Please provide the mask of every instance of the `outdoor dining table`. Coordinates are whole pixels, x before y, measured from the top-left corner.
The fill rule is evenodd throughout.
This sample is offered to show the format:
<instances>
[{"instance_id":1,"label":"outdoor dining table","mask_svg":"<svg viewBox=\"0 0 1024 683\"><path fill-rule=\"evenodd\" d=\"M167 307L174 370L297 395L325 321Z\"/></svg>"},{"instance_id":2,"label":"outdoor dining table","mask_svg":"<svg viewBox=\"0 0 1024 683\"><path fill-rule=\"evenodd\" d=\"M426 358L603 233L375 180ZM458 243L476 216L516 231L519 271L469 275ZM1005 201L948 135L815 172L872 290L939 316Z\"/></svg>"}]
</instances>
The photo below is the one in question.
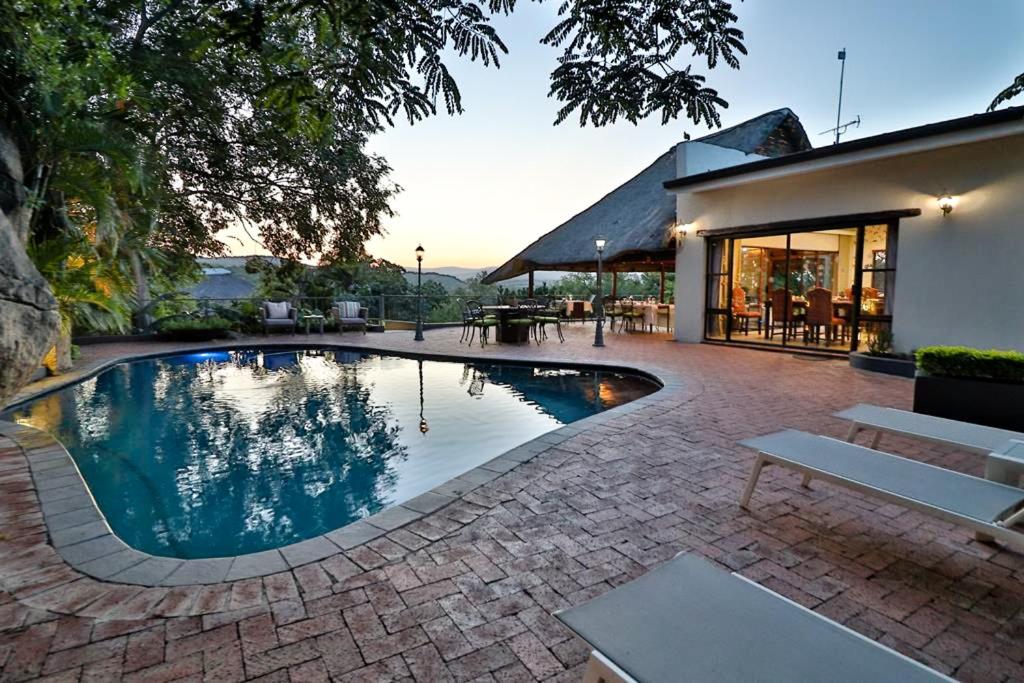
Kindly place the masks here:
<instances>
[{"instance_id":1,"label":"outdoor dining table","mask_svg":"<svg viewBox=\"0 0 1024 683\"><path fill-rule=\"evenodd\" d=\"M634 302L634 308L641 309L644 315L643 320L643 324L645 329L649 327L652 331L659 323L659 313L662 311L667 311L667 325L670 330L673 326L674 320L674 305L654 302Z\"/></svg>"},{"instance_id":2,"label":"outdoor dining table","mask_svg":"<svg viewBox=\"0 0 1024 683\"><path fill-rule=\"evenodd\" d=\"M495 328L495 340L500 343L523 343L529 341L529 325L513 325L509 322L515 318L520 317L524 314L529 315L541 309L541 306L533 307L502 305L482 306L485 312L495 315L498 319L498 324Z\"/></svg>"},{"instance_id":3,"label":"outdoor dining table","mask_svg":"<svg viewBox=\"0 0 1024 683\"><path fill-rule=\"evenodd\" d=\"M593 304L589 301L566 299L562 304L566 317L572 319L584 320L589 315L593 315Z\"/></svg>"}]
</instances>

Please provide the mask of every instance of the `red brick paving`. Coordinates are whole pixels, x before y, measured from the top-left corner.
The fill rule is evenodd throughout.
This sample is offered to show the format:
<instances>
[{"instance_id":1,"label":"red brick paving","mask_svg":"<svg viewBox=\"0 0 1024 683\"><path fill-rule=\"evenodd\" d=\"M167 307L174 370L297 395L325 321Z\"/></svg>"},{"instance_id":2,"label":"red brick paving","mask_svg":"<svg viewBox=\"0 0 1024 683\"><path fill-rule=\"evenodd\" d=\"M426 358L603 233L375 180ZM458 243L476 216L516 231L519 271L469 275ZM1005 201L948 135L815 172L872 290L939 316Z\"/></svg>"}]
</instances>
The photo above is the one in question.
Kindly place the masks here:
<instances>
[{"instance_id":1,"label":"red brick paving","mask_svg":"<svg viewBox=\"0 0 1024 683\"><path fill-rule=\"evenodd\" d=\"M566 344L468 350L474 356L618 361L684 380L685 390L659 392L656 402L570 438L433 514L348 552L280 574L210 587L144 588L98 582L71 571L47 544L21 449L0 439L0 680L90 680L447 681L579 680L588 649L551 616L551 612L601 594L685 550L701 554L866 635L964 681L1024 680L1024 556L974 542L968 532L912 512L819 483L804 491L796 474L768 470L755 496L752 514L738 509L737 499L753 458L735 441L787 426L841 436L844 425L829 413L860 401L907 407L913 384L905 380L858 373L839 361L811 361L774 353L669 343L663 337L610 335L605 350L589 346L591 328L571 327ZM951 468L980 473L978 457L916 442L885 438L883 448ZM453 331L429 331L427 342L416 346L408 333L343 337L344 342L388 348L463 352ZM170 348L154 344L83 347L85 370L123 354Z\"/></svg>"}]
</instances>

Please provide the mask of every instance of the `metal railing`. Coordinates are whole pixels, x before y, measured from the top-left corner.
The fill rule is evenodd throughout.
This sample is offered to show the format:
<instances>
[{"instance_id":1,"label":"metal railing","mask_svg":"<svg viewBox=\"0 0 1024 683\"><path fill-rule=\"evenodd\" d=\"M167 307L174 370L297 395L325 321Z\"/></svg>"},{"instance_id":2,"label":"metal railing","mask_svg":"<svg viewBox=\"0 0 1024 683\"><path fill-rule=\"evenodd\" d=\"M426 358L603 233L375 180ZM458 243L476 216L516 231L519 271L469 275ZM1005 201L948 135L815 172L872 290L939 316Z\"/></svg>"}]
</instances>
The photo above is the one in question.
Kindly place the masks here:
<instances>
[{"instance_id":1,"label":"metal railing","mask_svg":"<svg viewBox=\"0 0 1024 683\"><path fill-rule=\"evenodd\" d=\"M361 295L348 294L336 297L291 297L287 299L302 313L328 314L335 301L357 301L368 310L368 320L375 321L412 323L417 320L418 297L414 294L383 294ZM263 298L257 297L225 298L203 298L179 297L160 302L155 308L155 318L161 318L174 315L198 315L207 316L222 314L235 318L256 318ZM486 305L506 303L495 296L481 297L448 295L434 296L424 295L422 299L423 320L430 324L461 323L465 301L474 300ZM549 295L543 298L555 301L565 298L560 295Z\"/></svg>"}]
</instances>

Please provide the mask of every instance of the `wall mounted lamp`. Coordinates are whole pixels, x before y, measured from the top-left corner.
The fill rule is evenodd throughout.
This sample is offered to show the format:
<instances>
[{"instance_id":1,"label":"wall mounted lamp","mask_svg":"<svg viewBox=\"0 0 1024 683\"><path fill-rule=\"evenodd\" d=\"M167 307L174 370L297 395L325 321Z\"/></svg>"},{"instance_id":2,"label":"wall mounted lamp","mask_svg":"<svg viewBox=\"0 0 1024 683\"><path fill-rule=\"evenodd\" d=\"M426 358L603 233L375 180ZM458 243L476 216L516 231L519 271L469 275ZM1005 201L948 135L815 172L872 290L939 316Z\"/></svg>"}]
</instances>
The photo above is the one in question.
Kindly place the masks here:
<instances>
[{"instance_id":1,"label":"wall mounted lamp","mask_svg":"<svg viewBox=\"0 0 1024 683\"><path fill-rule=\"evenodd\" d=\"M682 224L677 224L675 228L677 245L678 248L682 248L688 234L694 231L695 227L694 223L686 223Z\"/></svg>"},{"instance_id":2,"label":"wall mounted lamp","mask_svg":"<svg viewBox=\"0 0 1024 683\"><path fill-rule=\"evenodd\" d=\"M943 195L938 197L936 201L944 216L948 216L953 211L957 204L958 199L955 197L948 194Z\"/></svg>"}]
</instances>

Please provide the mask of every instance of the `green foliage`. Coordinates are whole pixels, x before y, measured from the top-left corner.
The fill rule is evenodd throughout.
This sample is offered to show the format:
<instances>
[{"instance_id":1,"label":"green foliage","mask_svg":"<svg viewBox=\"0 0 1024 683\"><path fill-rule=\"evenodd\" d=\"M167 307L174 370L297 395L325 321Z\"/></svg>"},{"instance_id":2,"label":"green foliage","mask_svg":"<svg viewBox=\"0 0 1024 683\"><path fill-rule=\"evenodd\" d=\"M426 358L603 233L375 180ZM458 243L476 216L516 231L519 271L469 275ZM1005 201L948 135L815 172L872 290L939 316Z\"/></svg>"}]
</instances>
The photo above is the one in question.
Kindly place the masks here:
<instances>
[{"instance_id":1,"label":"green foliage","mask_svg":"<svg viewBox=\"0 0 1024 683\"><path fill-rule=\"evenodd\" d=\"M579 124L600 126L613 123L620 117L634 123L656 112L661 112L662 124L683 115L694 122L714 126L721 125L718 109L729 106L715 89L707 87L705 77L692 71L692 64L679 65L680 58L702 58L708 69L714 68L720 60L733 68L739 68L739 54L746 54L742 33L735 25L737 20L730 3L720 0L628 0L613 2L578 1L562 3L559 9L560 22L542 39L545 44L564 49L553 75L550 94L565 104L556 115L559 123L578 111Z\"/></svg>"},{"instance_id":2,"label":"green foliage","mask_svg":"<svg viewBox=\"0 0 1024 683\"><path fill-rule=\"evenodd\" d=\"M215 0L10 0L0 4L0 135L11 135L25 167L34 229L46 236L72 221L101 241L135 233L136 243L172 254L213 254L224 248L214 237L231 224L257 230L271 253L292 258L323 256L329 262L358 258L367 239L379 233L396 189L388 180L388 163L366 151L366 140L400 115L413 122L441 111L462 112L462 96L447 63L458 58L496 67L507 49L491 22L515 9L515 0L359 0L266 0L257 3ZM558 7L559 22L542 41L562 50L551 78L551 94L563 103L558 122L578 111L581 123L604 125L623 117L632 122L659 111L665 121L683 114L694 122L716 125L725 102L686 61L693 58L711 70L721 61L734 69L745 50L730 4L722 0L569 0Z\"/></svg>"},{"instance_id":3,"label":"green foliage","mask_svg":"<svg viewBox=\"0 0 1024 683\"><path fill-rule=\"evenodd\" d=\"M916 353L917 367L929 375L973 379L987 379L1007 382L1024 383L1024 353L1011 350L981 350L967 347L951 346L931 346L918 349Z\"/></svg>"},{"instance_id":4,"label":"green foliage","mask_svg":"<svg viewBox=\"0 0 1024 683\"><path fill-rule=\"evenodd\" d=\"M86 331L123 333L128 330L130 315L129 303L122 293L125 285L120 273L108 262L100 259L91 244L80 235L57 235L51 239L28 243L28 253L36 267L49 283L58 302L62 332L66 335Z\"/></svg>"},{"instance_id":5,"label":"green foliage","mask_svg":"<svg viewBox=\"0 0 1024 683\"><path fill-rule=\"evenodd\" d=\"M888 356L892 355L894 338L891 330L884 328L878 330L876 334L869 338L867 354L873 356Z\"/></svg>"},{"instance_id":6,"label":"green foliage","mask_svg":"<svg viewBox=\"0 0 1024 683\"><path fill-rule=\"evenodd\" d=\"M81 347L76 344L72 344L70 348L70 355L72 362L77 361L81 356Z\"/></svg>"},{"instance_id":7,"label":"green foliage","mask_svg":"<svg viewBox=\"0 0 1024 683\"><path fill-rule=\"evenodd\" d=\"M1016 77L1012 83L999 93L995 97L988 107L988 111L993 111L1000 105L1024 93L1024 72Z\"/></svg>"},{"instance_id":8,"label":"green foliage","mask_svg":"<svg viewBox=\"0 0 1024 683\"><path fill-rule=\"evenodd\" d=\"M168 333L188 331L211 330L209 331L228 330L232 328L232 322L222 317L216 316L208 317L190 317L170 319L164 321L160 323L159 328L161 332Z\"/></svg>"}]
</instances>

